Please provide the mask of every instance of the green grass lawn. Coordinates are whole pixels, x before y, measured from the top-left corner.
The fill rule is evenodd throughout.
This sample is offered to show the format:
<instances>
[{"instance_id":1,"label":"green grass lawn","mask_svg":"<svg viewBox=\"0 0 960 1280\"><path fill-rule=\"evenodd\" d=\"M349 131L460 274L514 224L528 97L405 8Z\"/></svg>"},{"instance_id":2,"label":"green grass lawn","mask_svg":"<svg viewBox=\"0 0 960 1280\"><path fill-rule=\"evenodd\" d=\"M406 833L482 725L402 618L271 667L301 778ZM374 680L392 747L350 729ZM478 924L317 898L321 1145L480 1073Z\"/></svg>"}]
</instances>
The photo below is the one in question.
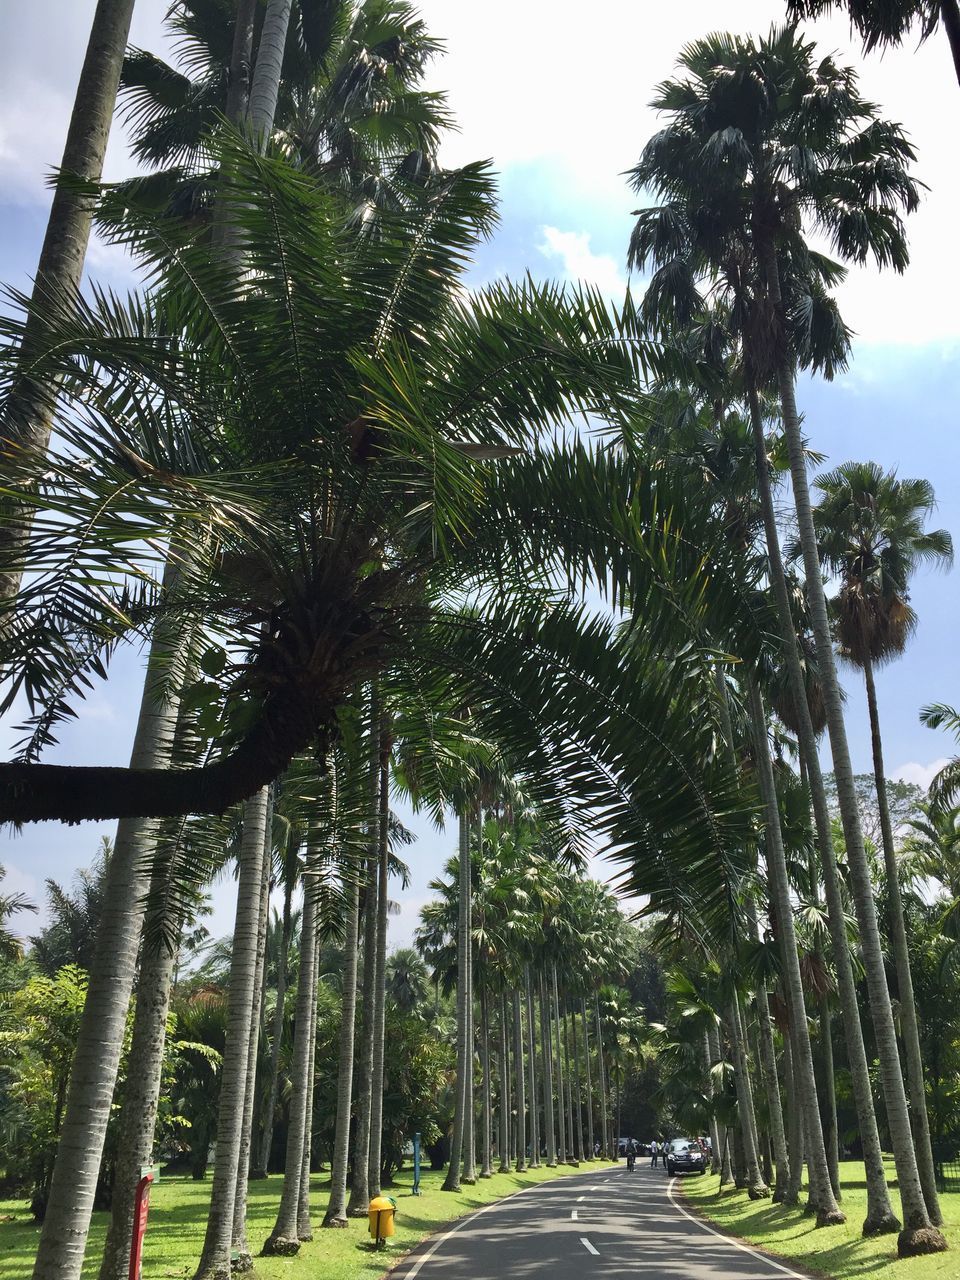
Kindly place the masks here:
<instances>
[{"instance_id":1,"label":"green grass lawn","mask_svg":"<svg viewBox=\"0 0 960 1280\"><path fill-rule=\"evenodd\" d=\"M347 1230L321 1230L319 1226L326 1203L329 1183L325 1175L314 1175L312 1181L315 1240L303 1245L295 1259L256 1258L257 1274L265 1280L374 1280L424 1237L446 1223L521 1189L576 1171L567 1166L554 1170L543 1168L521 1174L498 1174L456 1194L441 1191L443 1172L423 1171L420 1198L411 1195L412 1171L401 1172L394 1187L384 1191L399 1202L393 1246L378 1254L370 1250L366 1218L352 1221ZM144 1258L144 1280L181 1280L194 1274L202 1242L211 1183L178 1177L161 1178L153 1190ZM0 1280L24 1280L31 1272L38 1231L24 1202L0 1200ZM255 1254L273 1227L283 1179L278 1176L249 1185L249 1238ZM83 1280L97 1274L107 1214L95 1213Z\"/></svg>"},{"instance_id":2,"label":"green grass lawn","mask_svg":"<svg viewBox=\"0 0 960 1280\"><path fill-rule=\"evenodd\" d=\"M846 1225L819 1229L800 1210L783 1208L768 1201L751 1202L745 1192L726 1188L718 1199L716 1176L682 1179L682 1194L690 1208L728 1233L755 1244L819 1274L841 1280L856 1276L868 1276L884 1268L889 1280L950 1280L960 1275L960 1194L948 1194L941 1198L950 1252L920 1258L900 1260L896 1257L896 1236L884 1236L864 1240L860 1233L867 1206L863 1165L856 1162L841 1163L842 1207L847 1216ZM894 1210L899 1214L899 1202L891 1160L888 1178Z\"/></svg>"}]
</instances>

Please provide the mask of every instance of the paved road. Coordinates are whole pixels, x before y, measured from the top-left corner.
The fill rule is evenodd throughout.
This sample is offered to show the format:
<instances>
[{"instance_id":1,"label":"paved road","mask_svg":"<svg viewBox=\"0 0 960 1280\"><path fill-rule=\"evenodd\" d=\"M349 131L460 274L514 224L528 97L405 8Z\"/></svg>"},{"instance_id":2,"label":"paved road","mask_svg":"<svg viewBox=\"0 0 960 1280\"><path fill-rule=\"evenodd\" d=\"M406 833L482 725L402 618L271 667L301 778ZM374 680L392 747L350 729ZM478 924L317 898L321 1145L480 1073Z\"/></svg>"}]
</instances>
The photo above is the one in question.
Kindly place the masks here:
<instances>
[{"instance_id":1,"label":"paved road","mask_svg":"<svg viewBox=\"0 0 960 1280\"><path fill-rule=\"evenodd\" d=\"M720 1235L690 1216L682 1206L665 1173L641 1159L632 1175L623 1166L600 1165L592 1172L569 1176L531 1188L462 1220L450 1230L425 1242L395 1268L396 1280L548 1280L721 1280L805 1280L796 1272Z\"/></svg>"}]
</instances>

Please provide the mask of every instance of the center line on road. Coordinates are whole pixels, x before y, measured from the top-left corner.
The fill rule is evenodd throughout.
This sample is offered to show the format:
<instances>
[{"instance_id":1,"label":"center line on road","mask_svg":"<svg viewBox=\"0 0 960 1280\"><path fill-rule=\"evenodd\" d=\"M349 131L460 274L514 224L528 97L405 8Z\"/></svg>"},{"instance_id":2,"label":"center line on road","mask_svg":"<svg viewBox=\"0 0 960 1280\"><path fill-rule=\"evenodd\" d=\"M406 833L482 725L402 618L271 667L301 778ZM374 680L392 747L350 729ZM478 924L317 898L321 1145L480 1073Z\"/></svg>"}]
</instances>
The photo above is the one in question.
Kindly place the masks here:
<instances>
[{"instance_id":1,"label":"center line on road","mask_svg":"<svg viewBox=\"0 0 960 1280\"><path fill-rule=\"evenodd\" d=\"M577 1201L580 1202L585 1201L586 1197L581 1195L577 1197Z\"/></svg>"},{"instance_id":2,"label":"center line on road","mask_svg":"<svg viewBox=\"0 0 960 1280\"><path fill-rule=\"evenodd\" d=\"M598 1255L598 1251L587 1238L580 1238L580 1241L588 1252L594 1255Z\"/></svg>"},{"instance_id":3,"label":"center line on road","mask_svg":"<svg viewBox=\"0 0 960 1280\"><path fill-rule=\"evenodd\" d=\"M578 1211L575 1207L571 1212L571 1220L577 1221L578 1217Z\"/></svg>"}]
</instances>

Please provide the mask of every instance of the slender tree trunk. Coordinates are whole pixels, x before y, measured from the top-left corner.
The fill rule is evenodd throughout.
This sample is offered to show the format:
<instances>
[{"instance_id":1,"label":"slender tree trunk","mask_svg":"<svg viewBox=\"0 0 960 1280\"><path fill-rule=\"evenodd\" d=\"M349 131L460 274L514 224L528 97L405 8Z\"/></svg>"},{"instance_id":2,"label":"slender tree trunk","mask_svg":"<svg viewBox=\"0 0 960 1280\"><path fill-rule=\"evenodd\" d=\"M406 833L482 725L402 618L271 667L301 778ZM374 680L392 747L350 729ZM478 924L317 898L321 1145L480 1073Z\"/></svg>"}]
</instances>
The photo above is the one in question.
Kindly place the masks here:
<instances>
[{"instance_id":1,"label":"slender tree trunk","mask_svg":"<svg viewBox=\"0 0 960 1280\"><path fill-rule=\"evenodd\" d=\"M555 963L551 968L553 1005L553 1018L555 1018L556 1036L556 1063L557 1107L559 1126L559 1147L558 1158L561 1163L572 1163L571 1150L568 1145L565 1112L565 1100L563 1058L561 1035L560 1010L556 969Z\"/></svg>"},{"instance_id":2,"label":"slender tree trunk","mask_svg":"<svg viewBox=\"0 0 960 1280\"><path fill-rule=\"evenodd\" d=\"M524 972L525 996L527 1027L528 1083L531 1154L530 1168L539 1168L541 1163L540 1158L540 1138L538 1108L534 1013L534 1006L529 965L525 965Z\"/></svg>"},{"instance_id":3,"label":"slender tree trunk","mask_svg":"<svg viewBox=\"0 0 960 1280\"><path fill-rule=\"evenodd\" d=\"M369 848L366 866L363 947L362 1029L357 1074L357 1120L354 1142L351 1193L347 1211L348 1216L366 1216L370 1199L369 1180L370 1134L375 1028L376 1024L375 991L379 849L379 790L380 782L379 749L380 701L375 680L371 685L370 716L371 754L368 832Z\"/></svg>"},{"instance_id":4,"label":"slender tree trunk","mask_svg":"<svg viewBox=\"0 0 960 1280\"><path fill-rule=\"evenodd\" d=\"M594 1105L590 1055L588 1023L585 1000L581 997L580 1004L580 1011L584 1052L586 1096L588 1159L594 1160L595 1154Z\"/></svg>"},{"instance_id":5,"label":"slender tree trunk","mask_svg":"<svg viewBox=\"0 0 960 1280\"><path fill-rule=\"evenodd\" d=\"M899 1230L900 1224L893 1213L886 1182L859 1010L859 1003L846 929L846 917L833 843L832 829L806 692L779 543L760 408L755 389L748 387L759 491L763 515L771 583L773 587L782 646L799 732L801 760L806 763L821 863L848 1060L864 1156L867 1187L867 1213L862 1232L867 1235Z\"/></svg>"},{"instance_id":6,"label":"slender tree trunk","mask_svg":"<svg viewBox=\"0 0 960 1280\"><path fill-rule=\"evenodd\" d=\"M752 1201L769 1196L769 1189L763 1181L760 1171L757 1144L757 1134L752 1091L745 1051L741 1037L739 999L735 992L730 1001L728 1025L733 1060L735 1081L746 1170L747 1188Z\"/></svg>"},{"instance_id":7,"label":"slender tree trunk","mask_svg":"<svg viewBox=\"0 0 960 1280\"><path fill-rule=\"evenodd\" d=\"M823 1097L826 1115L824 1135L831 1183L836 1198L840 1200L839 1155L839 1142L836 1100L836 1089L829 1003L825 995L818 1000L820 1030L821 1034L823 1076L824 1080Z\"/></svg>"},{"instance_id":8,"label":"slender tree trunk","mask_svg":"<svg viewBox=\"0 0 960 1280\"><path fill-rule=\"evenodd\" d=\"M232 1268L234 1272L250 1272L254 1267L246 1230L248 1177L253 1144L257 1065L261 1020L261 1004L263 997L263 979L266 968L266 942L273 846L272 840L273 798L272 788L267 788L267 805L263 828L263 847L256 959L253 1000L250 1015L249 1037L240 1144L234 1205L232 1252Z\"/></svg>"},{"instance_id":9,"label":"slender tree trunk","mask_svg":"<svg viewBox=\"0 0 960 1280\"><path fill-rule=\"evenodd\" d=\"M382 1143L382 1127L384 1075L386 993L386 962L389 892L389 766L392 743L388 722L385 713L381 720L380 739L379 823L376 969L374 990L375 1010L373 1067L370 1118L370 1145L368 1165L368 1181L371 1198L379 1196L381 1191Z\"/></svg>"},{"instance_id":10,"label":"slender tree trunk","mask_svg":"<svg viewBox=\"0 0 960 1280\"><path fill-rule=\"evenodd\" d=\"M43 349L44 323L37 306L71 308L79 292L92 223L94 201L77 191L70 181L74 176L96 184L101 178L135 0L98 0L81 71L39 260L21 350L23 368ZM49 445L55 400L52 387L20 370L10 391L0 426L0 438L43 454ZM7 502L0 534L0 551L25 546L33 518L26 508ZM51 1252L52 1238L46 1232L37 1257L38 1275L50 1274L64 1280L80 1272L66 1254ZM20 571L0 573L0 602L8 599L19 590ZM82 1254L86 1233L85 1226L74 1242ZM56 1269L65 1265L74 1270Z\"/></svg>"},{"instance_id":11,"label":"slender tree trunk","mask_svg":"<svg viewBox=\"0 0 960 1280\"><path fill-rule=\"evenodd\" d=\"M273 1023L268 1091L260 1150L256 1168L250 1175L255 1178L267 1176L272 1145L276 1110L279 1090L279 1063L284 1021L289 955L292 932L292 880L284 885L284 898L281 931L281 953L278 967L276 1001Z\"/></svg>"},{"instance_id":12,"label":"slender tree trunk","mask_svg":"<svg viewBox=\"0 0 960 1280\"><path fill-rule=\"evenodd\" d=\"M471 866L471 889L467 904L467 936L468 946L466 975L467 979L467 995L466 1010L467 1022L466 1045L466 1073L464 1083L464 1158L461 1182L473 1186L477 1181L476 1158L476 1118L474 1076L475 1053L474 974L472 911L472 870Z\"/></svg>"},{"instance_id":13,"label":"slender tree trunk","mask_svg":"<svg viewBox=\"0 0 960 1280\"><path fill-rule=\"evenodd\" d=\"M303 1144L297 1208L297 1238L302 1243L311 1241L314 1237L311 1217L310 1182L312 1159L313 1121L313 1109L316 1077L315 1069L317 1022L318 984L320 949L319 929L317 931L314 953L313 995L310 1012L309 1060L306 1079L306 1100Z\"/></svg>"},{"instance_id":14,"label":"slender tree trunk","mask_svg":"<svg viewBox=\"0 0 960 1280\"><path fill-rule=\"evenodd\" d=\"M248 115L251 134L262 151L266 149L273 126L280 85L283 59L292 7L292 0L268 0L263 22L249 98Z\"/></svg>"},{"instance_id":15,"label":"slender tree trunk","mask_svg":"<svg viewBox=\"0 0 960 1280\"><path fill-rule=\"evenodd\" d=\"M517 1145L516 1172L525 1172L527 1167L526 1150L527 1140L527 1113L525 1079L525 1068L523 1052L523 1028L521 1002L519 988L514 988L513 995L514 1063L516 1083L517 1115L516 1125ZM531 1162L533 1148L531 1140Z\"/></svg>"},{"instance_id":16,"label":"slender tree trunk","mask_svg":"<svg viewBox=\"0 0 960 1280\"><path fill-rule=\"evenodd\" d=\"M600 1096L601 1140L603 1156L611 1159L611 1148L608 1130L609 1125L607 1080L602 1035L602 1023L600 1014L599 995L595 994L594 1007L598 1061L598 1077Z\"/></svg>"},{"instance_id":17,"label":"slender tree trunk","mask_svg":"<svg viewBox=\"0 0 960 1280\"><path fill-rule=\"evenodd\" d=\"M714 1064L712 1056L711 1043L709 1031L704 1031L704 1045L706 1076L706 1087L705 1092L710 1105L709 1125L711 1146L711 1173L718 1174L721 1169L721 1161L719 1129L713 1107L714 1098L713 1075L712 1071Z\"/></svg>"},{"instance_id":18,"label":"slender tree trunk","mask_svg":"<svg viewBox=\"0 0 960 1280\"><path fill-rule=\"evenodd\" d=\"M558 1161L556 1117L554 1099L554 1078L553 1047L551 1027L552 1018L545 977L541 971L539 978L540 990L539 994L540 1012L541 1056L543 1066L543 1094L545 1138L547 1154L547 1167L557 1167Z\"/></svg>"},{"instance_id":19,"label":"slender tree trunk","mask_svg":"<svg viewBox=\"0 0 960 1280\"><path fill-rule=\"evenodd\" d=\"M580 1160L592 1159L592 1150L588 1154L584 1140L582 1084L583 1080L583 1069L581 1061L579 1037L577 1027L576 1001L573 1001L569 1012L570 1032L571 1030L574 1069L572 1074L573 1084L573 1110L578 1153Z\"/></svg>"},{"instance_id":20,"label":"slender tree trunk","mask_svg":"<svg viewBox=\"0 0 960 1280\"><path fill-rule=\"evenodd\" d=\"M822 576L806 471L806 457L795 397L794 370L786 353L779 363L778 376L784 431L788 448L799 539L803 554L807 594L816 643L834 767L834 772L867 983L904 1220L904 1227L897 1239L900 1256L945 1250L945 1236L930 1222L919 1177L885 971L872 882L861 831ZM771 244L762 248L761 261L782 334L787 332L775 250Z\"/></svg>"},{"instance_id":21,"label":"slender tree trunk","mask_svg":"<svg viewBox=\"0 0 960 1280\"><path fill-rule=\"evenodd\" d=\"M498 1172L511 1173L510 1148L510 1117L511 1099L508 1042L507 1008L505 992L501 989L500 997L500 1124L499 1145L500 1163Z\"/></svg>"},{"instance_id":22,"label":"slender tree trunk","mask_svg":"<svg viewBox=\"0 0 960 1280\"><path fill-rule=\"evenodd\" d=\"M749 681L749 698L756 750L757 772L761 795L766 809L765 846L772 899L777 920L777 930L783 966L783 980L796 1056L794 1064L795 1082L802 1101L807 1142L811 1200L815 1206L818 1226L842 1223L846 1219L833 1196L823 1137L801 975L777 796L770 757L766 718L760 694L755 684Z\"/></svg>"},{"instance_id":23,"label":"slender tree trunk","mask_svg":"<svg viewBox=\"0 0 960 1280\"><path fill-rule=\"evenodd\" d=\"M789 1162L776 1063L776 1055L769 1006L768 992L761 982L756 991L759 1037L759 1056L768 1109L770 1132L775 1170L774 1202L785 1202L789 1181ZM751 903L751 931L757 936L756 917Z\"/></svg>"},{"instance_id":24,"label":"slender tree trunk","mask_svg":"<svg viewBox=\"0 0 960 1280\"><path fill-rule=\"evenodd\" d=\"M311 1090L310 1065L316 998L316 955L317 923L315 875L311 868L312 856L309 850L304 877L304 897L300 944L300 961L296 1004L294 1037L290 1069L292 1088L289 1111L283 1190L275 1224L263 1247L263 1254L270 1256L294 1256L299 1250L298 1215L307 1114ZM348 917L345 943L343 1017L346 1023L349 976L352 967L351 1003L355 1008L356 990L356 884L348 895ZM352 957L346 950L349 941L351 913L353 917ZM350 1008L351 1069L352 1073L352 1033L354 1008ZM345 1167L339 1188L345 1200ZM331 1200L337 1185L333 1174ZM341 1040L346 1036L342 1027Z\"/></svg>"},{"instance_id":25,"label":"slender tree trunk","mask_svg":"<svg viewBox=\"0 0 960 1280\"><path fill-rule=\"evenodd\" d=\"M481 1028L482 1111L482 1164L480 1172L480 1178L488 1178L493 1175L492 1156L492 1109L491 1086L491 1065L489 1041L489 1011L486 985L482 981L480 989Z\"/></svg>"},{"instance_id":26,"label":"slender tree trunk","mask_svg":"<svg viewBox=\"0 0 960 1280\"><path fill-rule=\"evenodd\" d=\"M471 894L471 877L469 835L469 818L464 805L459 816L459 884L457 962L457 1014L456 1085L454 1119L448 1170L442 1189L459 1192L465 1118L467 1059L467 968L469 961L470 941L467 936L469 903ZM505 1156L501 1145L501 1162Z\"/></svg>"},{"instance_id":27,"label":"slender tree trunk","mask_svg":"<svg viewBox=\"0 0 960 1280\"><path fill-rule=\"evenodd\" d=\"M120 820L104 883L104 902L71 1071L46 1210L33 1273L34 1280L79 1280L121 1053L143 919L144 864L156 830L155 823L141 819ZM130 763L135 769L154 769L168 766L180 701L175 678L189 646L165 626L153 638ZM169 561L163 578L166 592L175 591L178 574L175 561Z\"/></svg>"},{"instance_id":28,"label":"slender tree trunk","mask_svg":"<svg viewBox=\"0 0 960 1280\"><path fill-rule=\"evenodd\" d=\"M569 1022L565 995L563 1011L560 1016L560 1026L562 1030L567 1124L569 1144L568 1155L571 1163L579 1165L581 1158L578 1127L575 1123L573 1097L575 1081L575 1071L571 1064Z\"/></svg>"},{"instance_id":29,"label":"slender tree trunk","mask_svg":"<svg viewBox=\"0 0 960 1280\"><path fill-rule=\"evenodd\" d=\"M960 84L960 5L957 0L940 0L940 10L951 53L954 68L958 84Z\"/></svg>"},{"instance_id":30,"label":"slender tree trunk","mask_svg":"<svg viewBox=\"0 0 960 1280\"><path fill-rule=\"evenodd\" d=\"M323 1223L324 1227L344 1227L348 1225L346 1192L351 1114L357 986L357 972L359 889L358 878L350 874L346 885L347 912L344 945L344 964L335 1134L331 1166L331 1192Z\"/></svg>"},{"instance_id":31,"label":"slender tree trunk","mask_svg":"<svg viewBox=\"0 0 960 1280\"><path fill-rule=\"evenodd\" d=\"M925 1075L922 1059L909 953L899 881L899 870L889 810L876 691L872 660L866 652L863 664L870 721L873 762L881 829L887 889L889 935L894 958L899 996L901 1037L904 1053L906 1083L917 1167L926 1206L931 1223L939 1227L943 1221L938 1197L926 1102Z\"/></svg>"},{"instance_id":32,"label":"slender tree trunk","mask_svg":"<svg viewBox=\"0 0 960 1280\"><path fill-rule=\"evenodd\" d=\"M250 1046L250 1019L255 996L265 824L268 805L267 788L263 788L244 804L237 906L229 984L227 1033L220 1077L220 1093L216 1139L216 1157L205 1239L195 1280L227 1280L230 1274L235 1198L240 1157L247 1065Z\"/></svg>"},{"instance_id":33,"label":"slender tree trunk","mask_svg":"<svg viewBox=\"0 0 960 1280\"><path fill-rule=\"evenodd\" d=\"M785 1090L788 1101L787 1132L789 1159L789 1180L787 1198L787 1204L798 1204L803 1180L804 1154L803 1112L795 1082L794 1051L789 1034L784 1039L784 1068Z\"/></svg>"}]
</instances>

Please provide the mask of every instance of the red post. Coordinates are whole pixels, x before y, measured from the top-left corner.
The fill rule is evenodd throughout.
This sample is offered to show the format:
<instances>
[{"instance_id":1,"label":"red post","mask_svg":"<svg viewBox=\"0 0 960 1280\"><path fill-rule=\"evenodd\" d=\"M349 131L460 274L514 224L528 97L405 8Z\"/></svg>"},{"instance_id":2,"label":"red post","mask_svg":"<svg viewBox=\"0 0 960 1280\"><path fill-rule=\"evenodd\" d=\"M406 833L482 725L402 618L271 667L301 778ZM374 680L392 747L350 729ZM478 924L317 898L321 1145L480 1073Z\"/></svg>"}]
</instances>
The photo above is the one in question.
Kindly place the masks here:
<instances>
[{"instance_id":1,"label":"red post","mask_svg":"<svg viewBox=\"0 0 960 1280\"><path fill-rule=\"evenodd\" d=\"M149 1208L150 1187L154 1179L153 1173L147 1172L138 1182L135 1195L133 1229L128 1280L141 1280L142 1272L142 1255Z\"/></svg>"}]
</instances>

